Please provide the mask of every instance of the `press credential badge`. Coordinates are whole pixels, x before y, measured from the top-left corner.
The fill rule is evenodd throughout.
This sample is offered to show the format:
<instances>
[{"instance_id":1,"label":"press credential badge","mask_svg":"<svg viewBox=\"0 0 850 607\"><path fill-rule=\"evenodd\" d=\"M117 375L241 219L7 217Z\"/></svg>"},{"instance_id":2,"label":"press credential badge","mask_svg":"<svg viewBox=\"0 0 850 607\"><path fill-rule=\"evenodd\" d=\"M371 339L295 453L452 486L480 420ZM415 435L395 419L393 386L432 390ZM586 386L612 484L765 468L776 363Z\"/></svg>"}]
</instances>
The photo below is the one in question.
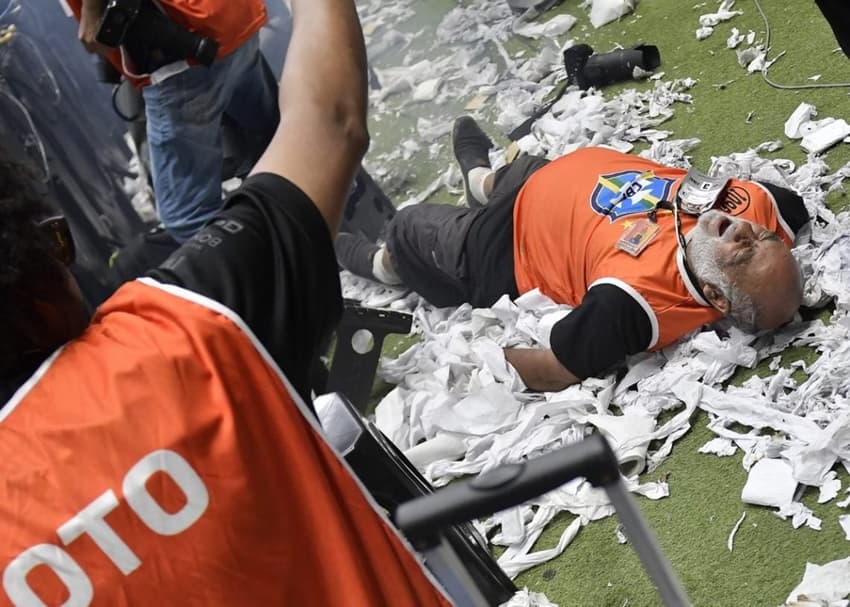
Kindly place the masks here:
<instances>
[{"instance_id":1,"label":"press credential badge","mask_svg":"<svg viewBox=\"0 0 850 607\"><path fill-rule=\"evenodd\" d=\"M626 230L618 241L616 247L636 257L643 251L658 233L660 229L658 224L649 220L648 218L641 218L634 223L631 227Z\"/></svg>"}]
</instances>

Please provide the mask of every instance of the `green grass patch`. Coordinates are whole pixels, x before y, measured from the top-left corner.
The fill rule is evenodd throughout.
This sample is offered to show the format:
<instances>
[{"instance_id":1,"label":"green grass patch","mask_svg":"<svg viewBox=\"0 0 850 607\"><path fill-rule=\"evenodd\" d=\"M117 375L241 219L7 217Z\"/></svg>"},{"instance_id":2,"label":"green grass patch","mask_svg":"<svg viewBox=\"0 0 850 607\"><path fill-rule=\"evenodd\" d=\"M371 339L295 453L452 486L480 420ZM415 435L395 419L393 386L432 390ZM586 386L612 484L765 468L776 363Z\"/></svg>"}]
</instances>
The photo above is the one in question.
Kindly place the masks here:
<instances>
[{"instance_id":1,"label":"green grass patch","mask_svg":"<svg viewBox=\"0 0 850 607\"><path fill-rule=\"evenodd\" d=\"M696 606L779 606L802 577L806 562L823 563L850 555L850 547L837 521L842 510L833 504L817 505L817 493L809 490L802 500L823 520L823 530L793 529L790 522L778 519L769 508L744 506L739 497L746 478L741 455L726 458L699 454L697 449L714 436L707 428L708 416L700 411L692 420L693 430L675 444L671 457L648 478L668 478L672 496L658 501L639 498L638 503ZM784 148L766 157L787 158L800 165L807 157L798 142L784 137L783 124L801 101L816 105L819 117L848 118L848 89L779 90L768 85L759 74L747 74L725 43L732 28L755 32L757 41L764 39L764 24L752 1L740 0L734 6L745 14L716 27L713 35L702 42L695 38L699 15L717 10L718 2L683 2L679 0L647 0L638 3L636 13L599 29L593 29L579 0L567 0L548 14L569 13L579 18L576 26L559 40L589 43L598 53L642 43L658 45L665 79L695 78L692 105L676 104L674 117L659 128L671 131L673 138L700 138L700 143L691 155L692 163L706 171L716 156L745 151L767 141L782 141ZM588 524L562 556L520 575L516 583L544 593L561 607L586 606L636 607L661 605L631 546L617 544L614 517ZM761 1L770 21L773 59L782 51L786 53L770 70L771 79L786 84L850 82L850 61L841 53L826 21L813 2ZM389 113L371 113L372 148L367 160L393 151L406 139L417 140L416 125L419 117L452 121L470 99L455 99L444 105L411 104ZM395 162L381 182L397 202L422 190L453 161L447 138L440 151L433 159L425 146L409 160ZM456 3L449 0L412 3L417 15L402 28L417 35L406 53L387 53L374 63L379 68L401 65L405 57L420 61L434 43L433 28ZM547 528L536 548L552 547L573 516L563 513ZM806 348L792 348L782 354L780 364L785 367L800 359L813 363L818 353ZM824 155L832 171L850 161L850 146L838 145ZM731 382L738 385L753 375L770 376L767 359L754 369L740 369ZM481 112L484 128L504 146L508 141L485 122L496 115L493 97ZM605 88L606 99L628 88L648 89L654 82L629 82ZM509 53L534 52L535 43L515 38L505 45ZM848 208L848 196L840 191L829 194L828 204L835 212ZM390 357L410 344L404 338L390 337L383 350ZM726 540L742 512L748 513L729 552ZM831 309L803 312L807 317L829 320ZM442 190L431 201L456 203L458 198ZM392 387L377 381L373 391L375 402ZM398 107L401 97L388 97L387 107ZM842 469L839 474L845 486L850 479ZM805 380L800 371L793 379Z\"/></svg>"}]
</instances>

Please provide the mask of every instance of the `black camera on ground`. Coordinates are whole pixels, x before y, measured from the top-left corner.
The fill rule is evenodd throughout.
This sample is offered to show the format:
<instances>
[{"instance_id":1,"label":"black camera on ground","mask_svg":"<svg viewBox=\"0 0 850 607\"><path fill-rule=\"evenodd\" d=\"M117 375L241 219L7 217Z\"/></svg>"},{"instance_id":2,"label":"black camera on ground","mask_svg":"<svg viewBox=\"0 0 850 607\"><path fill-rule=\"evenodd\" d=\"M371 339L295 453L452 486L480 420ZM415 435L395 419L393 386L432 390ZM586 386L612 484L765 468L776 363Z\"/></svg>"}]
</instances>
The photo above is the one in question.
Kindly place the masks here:
<instances>
[{"instance_id":1,"label":"black camera on ground","mask_svg":"<svg viewBox=\"0 0 850 607\"><path fill-rule=\"evenodd\" d=\"M158 66L147 65L152 70L169 62L184 59L194 59L207 67L213 63L218 52L219 44L214 40L183 28L175 22L150 0L108 0L96 36L97 42L110 47L124 46L135 60L149 64L152 56L160 57Z\"/></svg>"}]
</instances>

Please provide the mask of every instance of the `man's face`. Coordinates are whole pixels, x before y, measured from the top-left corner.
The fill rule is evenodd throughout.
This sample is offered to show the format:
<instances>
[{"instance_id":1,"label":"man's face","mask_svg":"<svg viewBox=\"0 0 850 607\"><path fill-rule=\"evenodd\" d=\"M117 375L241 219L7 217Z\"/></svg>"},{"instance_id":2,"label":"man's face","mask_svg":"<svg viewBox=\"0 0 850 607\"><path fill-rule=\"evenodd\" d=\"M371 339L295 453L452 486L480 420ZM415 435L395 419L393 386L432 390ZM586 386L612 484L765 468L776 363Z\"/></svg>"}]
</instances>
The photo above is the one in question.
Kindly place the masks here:
<instances>
[{"instance_id":1,"label":"man's face","mask_svg":"<svg viewBox=\"0 0 850 607\"><path fill-rule=\"evenodd\" d=\"M800 303L799 270L788 248L777 234L758 224L733 217L720 211L712 210L700 216L697 227L689 233L688 258L699 280L718 286L728 285L749 295L759 311L759 328L774 328L791 319Z\"/></svg>"},{"instance_id":2,"label":"man's face","mask_svg":"<svg viewBox=\"0 0 850 607\"><path fill-rule=\"evenodd\" d=\"M711 251L718 266L733 275L755 269L757 273L767 259L788 249L779 235L758 224L733 217L720 211L712 210L700 216L697 226L689 235L689 239L695 244L700 240L699 249Z\"/></svg>"}]
</instances>

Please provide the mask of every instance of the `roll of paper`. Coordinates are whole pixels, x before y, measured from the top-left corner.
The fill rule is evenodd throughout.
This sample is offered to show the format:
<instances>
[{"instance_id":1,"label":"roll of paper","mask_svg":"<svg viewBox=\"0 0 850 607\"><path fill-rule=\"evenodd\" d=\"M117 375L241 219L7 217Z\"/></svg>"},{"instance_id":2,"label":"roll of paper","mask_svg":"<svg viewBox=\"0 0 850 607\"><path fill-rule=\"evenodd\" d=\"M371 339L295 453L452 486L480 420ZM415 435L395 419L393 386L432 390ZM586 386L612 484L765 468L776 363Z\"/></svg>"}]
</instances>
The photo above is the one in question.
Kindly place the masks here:
<instances>
[{"instance_id":1,"label":"roll of paper","mask_svg":"<svg viewBox=\"0 0 850 607\"><path fill-rule=\"evenodd\" d=\"M626 478L640 474L646 467L646 456L651 436L656 427L655 419L643 416L627 414L622 416L608 415L589 415L587 421L596 427L608 441L618 460L621 472Z\"/></svg>"},{"instance_id":2,"label":"roll of paper","mask_svg":"<svg viewBox=\"0 0 850 607\"><path fill-rule=\"evenodd\" d=\"M429 464L433 462L446 459L454 460L466 453L466 447L461 439L453 435L452 434L438 434L432 438L416 445L405 451L404 454L410 462L419 469L423 469Z\"/></svg>"}]
</instances>

